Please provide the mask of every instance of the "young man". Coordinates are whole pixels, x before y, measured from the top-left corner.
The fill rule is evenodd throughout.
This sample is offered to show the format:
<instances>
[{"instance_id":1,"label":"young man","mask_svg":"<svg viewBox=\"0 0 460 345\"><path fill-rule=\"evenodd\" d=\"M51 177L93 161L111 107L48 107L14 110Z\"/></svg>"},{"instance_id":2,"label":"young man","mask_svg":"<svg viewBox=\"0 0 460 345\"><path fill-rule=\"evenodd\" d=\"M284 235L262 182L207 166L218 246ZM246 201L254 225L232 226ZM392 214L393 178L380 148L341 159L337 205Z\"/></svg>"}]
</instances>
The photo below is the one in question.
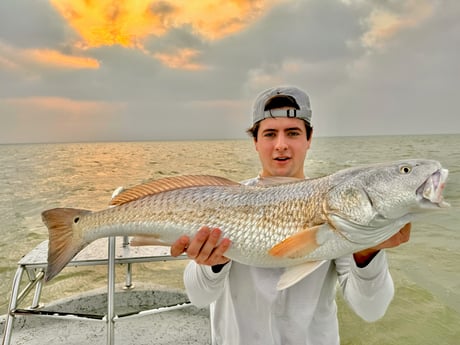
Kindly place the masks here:
<instances>
[{"instance_id":1,"label":"young man","mask_svg":"<svg viewBox=\"0 0 460 345\"><path fill-rule=\"evenodd\" d=\"M409 223L397 234L377 247L324 263L319 269L286 290L276 291L276 285L284 269L280 268L259 268L232 262L224 255L231 244L228 238L220 241L221 230L203 227L194 238L182 237L171 247L171 254L176 257L185 251L191 260L184 273L184 282L191 302L199 306L211 305L211 313L213 332L213 344L224 345L262 344L297 345L301 344L316 345L340 345L335 298L337 281L345 298L353 310L366 321L373 321L383 316L394 294L394 288L383 249L397 246L409 239L410 229ZM312 139L311 110L308 96L301 90L295 87L276 87L263 92L256 98L253 109L253 126L247 131L252 135L262 166L260 176L244 182L249 185L256 185L260 178L276 176L304 178L304 161Z\"/></svg>"}]
</instances>

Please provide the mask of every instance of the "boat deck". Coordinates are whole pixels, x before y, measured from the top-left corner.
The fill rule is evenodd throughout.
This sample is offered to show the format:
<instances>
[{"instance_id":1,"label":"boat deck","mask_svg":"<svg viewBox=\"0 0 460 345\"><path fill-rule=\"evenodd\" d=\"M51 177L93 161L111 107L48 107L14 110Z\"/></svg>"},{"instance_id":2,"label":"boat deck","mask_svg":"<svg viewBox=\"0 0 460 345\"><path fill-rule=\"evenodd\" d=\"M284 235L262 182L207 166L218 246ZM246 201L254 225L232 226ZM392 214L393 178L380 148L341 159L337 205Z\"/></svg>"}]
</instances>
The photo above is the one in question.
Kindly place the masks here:
<instances>
[{"instance_id":1,"label":"boat deck","mask_svg":"<svg viewBox=\"0 0 460 345\"><path fill-rule=\"evenodd\" d=\"M136 283L136 289L129 291L123 290L123 286L118 286L114 297L117 314L124 317L115 321L114 332L114 344L118 345L187 344L211 344L211 336L208 309L199 309L190 305L183 305L188 301L186 295L181 291L172 290L159 286L140 286ZM105 288L95 291L58 301L47 305L36 312L41 312L40 316L29 315L21 316L19 312L15 317L14 328L11 336L10 345L37 345L50 344L81 345L85 344L98 345L107 345L107 322L103 317L106 312L107 304L107 298ZM94 320L78 317L79 314L94 315ZM5 322L5 315L0 320L0 329L3 333ZM60 316L46 316L47 311L54 312L59 312ZM180 306L167 310L160 309L167 305ZM156 307L158 311L153 312Z\"/></svg>"},{"instance_id":2,"label":"boat deck","mask_svg":"<svg viewBox=\"0 0 460 345\"><path fill-rule=\"evenodd\" d=\"M168 290L160 286L139 287L137 283L134 289L131 280L131 265L140 262L163 261L187 259L185 255L177 258L170 257L168 247L149 246L145 247L131 247L126 236L122 241L113 237L94 241L70 262L68 266L108 265L107 288L95 293L83 294L43 306L40 301L43 279L47 264L47 241L42 242L18 262L18 267L13 281L8 314L0 319L0 325L2 333L2 345L18 344L115 344L209 344L211 340L208 310L194 308L183 291ZM127 269L125 283L117 289L115 285L115 264L125 264ZM34 294L31 306L21 309L21 303L32 290ZM22 288L25 279L27 284Z\"/></svg>"}]
</instances>

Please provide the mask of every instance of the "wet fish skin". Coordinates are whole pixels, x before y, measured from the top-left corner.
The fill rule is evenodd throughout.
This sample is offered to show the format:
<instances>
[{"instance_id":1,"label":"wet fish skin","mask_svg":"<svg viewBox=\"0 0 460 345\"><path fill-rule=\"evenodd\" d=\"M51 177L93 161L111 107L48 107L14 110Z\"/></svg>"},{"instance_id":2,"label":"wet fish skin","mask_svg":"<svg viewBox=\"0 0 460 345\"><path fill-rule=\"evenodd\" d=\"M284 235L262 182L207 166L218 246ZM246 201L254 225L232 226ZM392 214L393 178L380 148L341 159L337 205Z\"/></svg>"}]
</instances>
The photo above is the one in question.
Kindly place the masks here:
<instances>
[{"instance_id":1,"label":"wet fish skin","mask_svg":"<svg viewBox=\"0 0 460 345\"><path fill-rule=\"evenodd\" d=\"M193 236L201 226L219 227L223 232L223 236L230 238L232 245L226 254L231 259L245 264L266 267L290 267L306 263L332 259L376 245L389 238L419 213L449 206L442 200L442 192L448 173L438 161L424 160L407 160L346 169L324 177L296 182L261 186L245 186L223 178L206 176L182 176L155 181L129 189L112 199L113 207L94 212L84 210L61 208L44 211L42 217L49 230L48 266L45 279L50 281L81 250L88 244L101 237L124 235L147 235L156 238L158 244L171 244L181 235ZM296 278L282 284L285 288L302 274L296 272ZM314 268L311 264L306 264L305 275Z\"/></svg>"}]
</instances>

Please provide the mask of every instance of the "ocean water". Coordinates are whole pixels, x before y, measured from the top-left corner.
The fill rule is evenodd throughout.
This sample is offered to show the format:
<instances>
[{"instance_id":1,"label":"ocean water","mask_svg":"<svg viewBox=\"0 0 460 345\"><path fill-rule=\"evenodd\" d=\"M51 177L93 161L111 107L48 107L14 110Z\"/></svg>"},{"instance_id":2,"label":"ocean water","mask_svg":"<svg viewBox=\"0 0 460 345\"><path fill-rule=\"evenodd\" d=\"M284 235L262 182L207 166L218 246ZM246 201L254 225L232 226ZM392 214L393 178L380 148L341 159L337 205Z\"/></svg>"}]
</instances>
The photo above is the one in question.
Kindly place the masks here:
<instances>
[{"instance_id":1,"label":"ocean water","mask_svg":"<svg viewBox=\"0 0 460 345\"><path fill-rule=\"evenodd\" d=\"M212 174L240 180L255 176L259 170L258 159L250 140L232 141L133 142L121 143L95 143L0 145L0 315L6 312L12 281L18 260L47 237L47 231L41 220L40 214L43 210L55 207L75 207L91 209L105 208L114 189L119 186L131 186L155 178L181 174ZM391 270L395 285L395 297L386 315L376 323L366 323L353 314L338 295L342 344L418 344L459 344L460 334L460 149L460 135L429 135L425 136L393 136L314 138L305 167L308 176L317 177L351 166L407 158L423 158L439 160L449 171L449 179L444 194L446 199L452 206L449 210L433 213L414 222L410 242L395 249L388 250ZM92 289L106 286L106 267L93 266L66 269L43 288L42 298L44 302ZM134 268L134 282L152 282L173 287L182 287L182 271L186 261L179 262L136 264ZM122 274L118 274L119 282L123 280Z\"/></svg>"}]
</instances>

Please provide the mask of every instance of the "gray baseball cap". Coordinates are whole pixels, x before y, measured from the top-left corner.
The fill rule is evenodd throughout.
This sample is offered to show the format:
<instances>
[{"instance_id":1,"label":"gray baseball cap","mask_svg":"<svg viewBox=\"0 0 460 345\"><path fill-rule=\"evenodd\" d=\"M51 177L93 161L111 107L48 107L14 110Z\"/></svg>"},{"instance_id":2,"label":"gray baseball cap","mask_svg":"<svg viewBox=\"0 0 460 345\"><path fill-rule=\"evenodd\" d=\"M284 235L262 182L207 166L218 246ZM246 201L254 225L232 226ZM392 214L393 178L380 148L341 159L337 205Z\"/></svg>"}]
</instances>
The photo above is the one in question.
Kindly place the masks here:
<instances>
[{"instance_id":1,"label":"gray baseball cap","mask_svg":"<svg viewBox=\"0 0 460 345\"><path fill-rule=\"evenodd\" d=\"M252 125L266 118L277 117L289 117L303 119L307 121L311 126L311 120L312 114L309 97L303 90L293 86L280 86L268 89L260 93L256 98L253 105L253 118ZM265 107L268 101L278 96L286 96L295 102L297 109L279 109L265 110Z\"/></svg>"}]
</instances>

